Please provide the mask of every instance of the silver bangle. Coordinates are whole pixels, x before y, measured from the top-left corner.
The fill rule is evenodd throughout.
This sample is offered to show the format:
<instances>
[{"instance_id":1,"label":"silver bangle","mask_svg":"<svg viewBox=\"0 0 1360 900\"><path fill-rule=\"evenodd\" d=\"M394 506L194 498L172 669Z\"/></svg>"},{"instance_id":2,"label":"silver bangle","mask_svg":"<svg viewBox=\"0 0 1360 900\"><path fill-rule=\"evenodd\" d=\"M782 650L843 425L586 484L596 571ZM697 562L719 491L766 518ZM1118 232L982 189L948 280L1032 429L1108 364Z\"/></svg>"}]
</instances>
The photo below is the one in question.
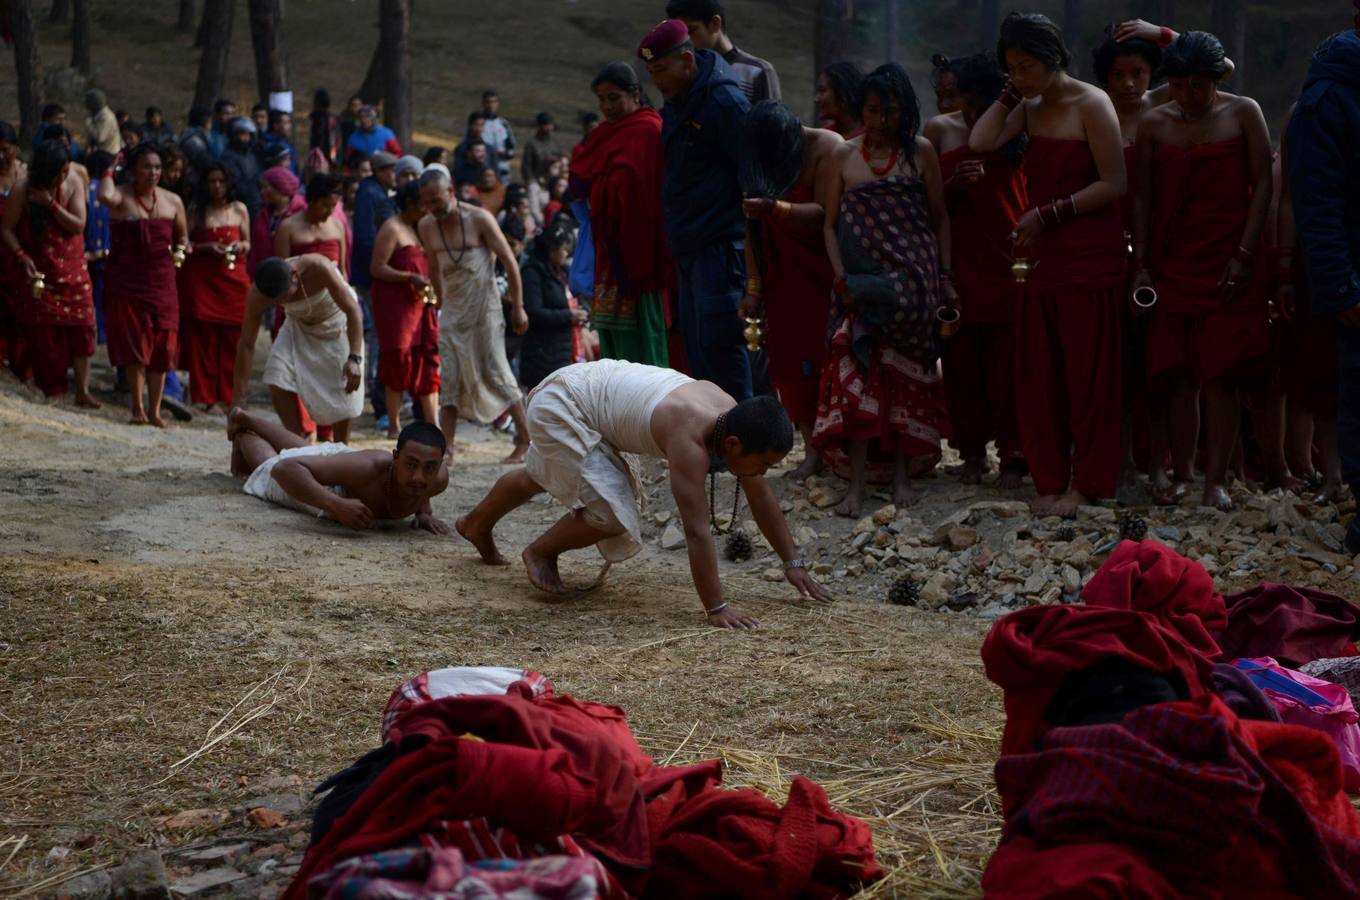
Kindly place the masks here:
<instances>
[{"instance_id":1,"label":"silver bangle","mask_svg":"<svg viewBox=\"0 0 1360 900\"><path fill-rule=\"evenodd\" d=\"M803 560L796 558L786 562L784 566L786 572L793 569L805 569L806 566Z\"/></svg>"},{"instance_id":2,"label":"silver bangle","mask_svg":"<svg viewBox=\"0 0 1360 900\"><path fill-rule=\"evenodd\" d=\"M729 604L728 602L725 602L711 609L705 608L706 616L711 616L721 612L728 608Z\"/></svg>"}]
</instances>

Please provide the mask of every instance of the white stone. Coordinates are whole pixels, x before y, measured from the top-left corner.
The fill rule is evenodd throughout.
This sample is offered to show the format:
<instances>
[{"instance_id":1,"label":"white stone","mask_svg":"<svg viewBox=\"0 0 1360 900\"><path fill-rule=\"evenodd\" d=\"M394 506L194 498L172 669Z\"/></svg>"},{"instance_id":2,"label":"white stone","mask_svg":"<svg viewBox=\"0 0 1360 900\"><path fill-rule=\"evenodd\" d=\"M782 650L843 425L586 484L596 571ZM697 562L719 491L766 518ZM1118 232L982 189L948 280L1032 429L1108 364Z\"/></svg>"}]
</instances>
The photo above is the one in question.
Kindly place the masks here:
<instances>
[{"instance_id":1,"label":"white stone","mask_svg":"<svg viewBox=\"0 0 1360 900\"><path fill-rule=\"evenodd\" d=\"M670 522L666 527L660 539L660 545L662 549L671 551L680 549L686 547L686 541L683 529L676 522Z\"/></svg>"}]
</instances>

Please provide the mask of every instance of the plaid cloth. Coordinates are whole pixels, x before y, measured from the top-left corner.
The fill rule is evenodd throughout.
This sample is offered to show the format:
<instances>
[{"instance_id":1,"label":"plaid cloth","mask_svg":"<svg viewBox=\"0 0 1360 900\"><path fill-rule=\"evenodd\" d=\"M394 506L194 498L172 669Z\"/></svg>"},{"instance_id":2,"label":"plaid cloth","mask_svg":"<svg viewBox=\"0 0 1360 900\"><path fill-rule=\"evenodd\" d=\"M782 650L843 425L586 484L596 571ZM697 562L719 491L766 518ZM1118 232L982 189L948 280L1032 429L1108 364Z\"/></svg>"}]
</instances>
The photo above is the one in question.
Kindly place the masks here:
<instances>
[{"instance_id":1,"label":"plaid cloth","mask_svg":"<svg viewBox=\"0 0 1360 900\"><path fill-rule=\"evenodd\" d=\"M1241 722L1219 699L1210 696L1196 701L1149 706L1128 715L1121 724L1052 729L1042 737L1035 752L1002 756L994 770L1006 817L1003 841L994 859L1000 873L1028 872L1036 891L1032 894L998 881L991 865L982 885L989 896L1042 896L1045 866L1062 866L1069 883L1074 873L1062 855L1041 852L1070 845L1111 844L1123 846L1188 896L1225 896L1240 890L1250 896L1344 897L1360 895L1360 818L1345 800L1336 750L1324 735L1309 729L1263 722ZM1034 858L1017 862L1007 845L1022 837L1017 847ZM1092 870L1091 879L1104 879L1106 872Z\"/></svg>"},{"instance_id":2,"label":"plaid cloth","mask_svg":"<svg viewBox=\"0 0 1360 900\"><path fill-rule=\"evenodd\" d=\"M470 862L456 849L405 848L346 859L308 883L308 897L319 900L393 900L449 898L527 900L590 900L601 895L598 886L599 864L591 860L565 856L552 856L520 861Z\"/></svg>"}]
</instances>

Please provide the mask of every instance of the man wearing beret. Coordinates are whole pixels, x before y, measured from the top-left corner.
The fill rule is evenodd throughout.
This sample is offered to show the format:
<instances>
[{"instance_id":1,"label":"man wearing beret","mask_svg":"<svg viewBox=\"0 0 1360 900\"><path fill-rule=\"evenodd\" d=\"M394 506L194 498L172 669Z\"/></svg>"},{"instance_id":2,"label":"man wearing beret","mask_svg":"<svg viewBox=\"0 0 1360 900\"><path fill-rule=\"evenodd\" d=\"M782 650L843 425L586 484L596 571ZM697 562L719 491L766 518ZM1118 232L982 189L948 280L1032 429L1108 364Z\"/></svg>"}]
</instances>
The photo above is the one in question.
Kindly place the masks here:
<instances>
[{"instance_id":1,"label":"man wearing beret","mask_svg":"<svg viewBox=\"0 0 1360 900\"><path fill-rule=\"evenodd\" d=\"M677 265L679 285L679 319L691 376L716 383L738 402L753 395L751 370L743 336L744 325L737 310L745 290L744 225L737 171L741 129L749 104L729 65L710 50L695 50L684 21L673 19L661 23L644 38L637 52L666 102L661 112L664 167L663 194L667 239Z\"/></svg>"}]
</instances>

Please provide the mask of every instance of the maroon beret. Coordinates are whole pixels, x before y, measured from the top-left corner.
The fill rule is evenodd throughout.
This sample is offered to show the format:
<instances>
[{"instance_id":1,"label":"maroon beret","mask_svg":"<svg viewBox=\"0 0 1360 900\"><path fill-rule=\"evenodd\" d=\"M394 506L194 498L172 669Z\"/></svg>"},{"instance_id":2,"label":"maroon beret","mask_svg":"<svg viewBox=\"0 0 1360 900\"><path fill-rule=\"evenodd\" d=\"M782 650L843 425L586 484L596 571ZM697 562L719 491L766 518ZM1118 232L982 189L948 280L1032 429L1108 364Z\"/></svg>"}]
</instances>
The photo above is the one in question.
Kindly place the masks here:
<instances>
[{"instance_id":1,"label":"maroon beret","mask_svg":"<svg viewBox=\"0 0 1360 900\"><path fill-rule=\"evenodd\" d=\"M646 63L664 56L689 40L688 28L683 21L676 19L667 19L654 28L642 39L638 49L638 56Z\"/></svg>"}]
</instances>

